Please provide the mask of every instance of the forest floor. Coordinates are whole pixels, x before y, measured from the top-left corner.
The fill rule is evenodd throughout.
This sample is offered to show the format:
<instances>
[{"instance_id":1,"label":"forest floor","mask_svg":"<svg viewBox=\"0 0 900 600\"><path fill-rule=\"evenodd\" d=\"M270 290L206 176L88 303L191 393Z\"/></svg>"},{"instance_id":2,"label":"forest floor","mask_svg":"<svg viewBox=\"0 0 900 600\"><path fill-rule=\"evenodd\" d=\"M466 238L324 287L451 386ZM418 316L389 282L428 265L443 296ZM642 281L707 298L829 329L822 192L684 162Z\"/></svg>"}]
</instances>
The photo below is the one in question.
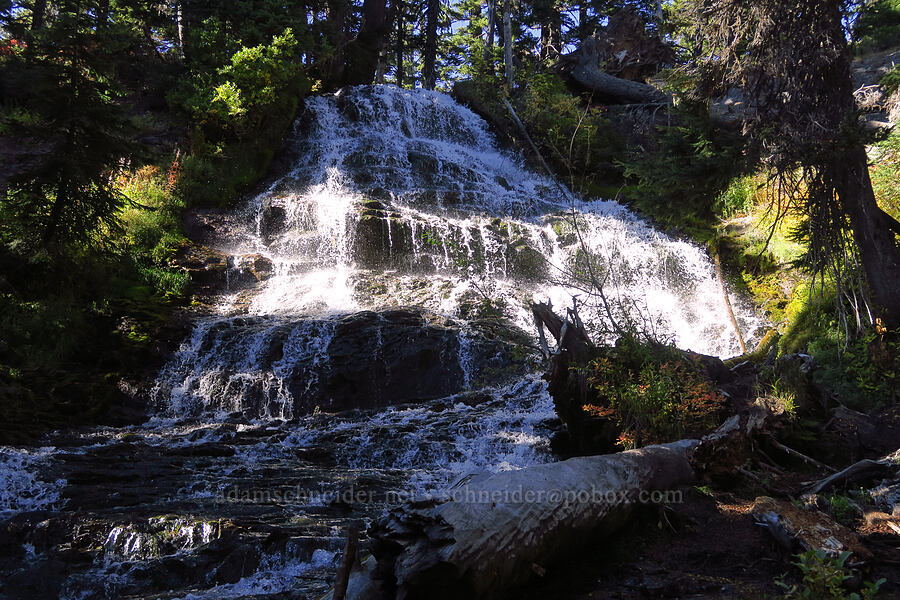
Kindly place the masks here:
<instances>
[{"instance_id":1,"label":"forest floor","mask_svg":"<svg viewBox=\"0 0 900 600\"><path fill-rule=\"evenodd\" d=\"M644 512L613 537L595 542L556 565L549 566L545 575L523 590L516 590L510 597L531 600L551 598L632 600L651 598L737 598L748 599L784 597L785 590L775 583L800 584L803 574L794 564L798 557L780 547L766 529L755 522L751 510L757 497L769 496L800 504L800 496L807 483L826 477L827 473L810 468L800 461L779 461L780 474L761 471L759 481L743 475L730 482L692 487L684 491L682 502L643 508ZM856 534L874 557L853 574L857 584L885 579L876 598L900 599L900 534L889 527L876 507L860 501L849 516L841 515L840 521ZM878 414L881 447L900 446L900 406ZM831 500L842 491L821 494ZM865 487L870 488L880 483L876 477ZM824 516L826 525L831 517Z\"/></svg>"}]
</instances>

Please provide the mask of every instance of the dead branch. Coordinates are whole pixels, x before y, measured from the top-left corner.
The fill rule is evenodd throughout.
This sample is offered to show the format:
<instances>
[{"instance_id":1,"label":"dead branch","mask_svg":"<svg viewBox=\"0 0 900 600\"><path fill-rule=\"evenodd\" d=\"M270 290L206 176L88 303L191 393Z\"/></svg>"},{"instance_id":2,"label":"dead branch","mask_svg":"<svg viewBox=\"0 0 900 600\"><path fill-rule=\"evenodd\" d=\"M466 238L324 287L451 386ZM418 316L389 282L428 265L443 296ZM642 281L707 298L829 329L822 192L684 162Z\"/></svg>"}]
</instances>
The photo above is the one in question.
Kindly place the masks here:
<instances>
[{"instance_id":1,"label":"dead branch","mask_svg":"<svg viewBox=\"0 0 900 600\"><path fill-rule=\"evenodd\" d=\"M889 461L883 460L878 460L864 459L853 464L841 471L824 479L812 486L804 496L808 496L813 494L817 494L829 488L839 484L851 483L874 477L886 475L895 471L897 467Z\"/></svg>"}]
</instances>

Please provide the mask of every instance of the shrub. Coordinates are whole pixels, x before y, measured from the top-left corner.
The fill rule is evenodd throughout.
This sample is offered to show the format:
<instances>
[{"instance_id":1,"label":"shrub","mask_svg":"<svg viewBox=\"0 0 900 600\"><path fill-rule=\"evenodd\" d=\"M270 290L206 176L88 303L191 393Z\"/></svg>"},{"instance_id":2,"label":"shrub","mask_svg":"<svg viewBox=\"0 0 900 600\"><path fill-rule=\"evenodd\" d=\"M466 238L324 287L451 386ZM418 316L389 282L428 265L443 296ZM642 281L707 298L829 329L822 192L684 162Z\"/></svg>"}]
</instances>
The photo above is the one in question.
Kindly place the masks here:
<instances>
[{"instance_id":1,"label":"shrub","mask_svg":"<svg viewBox=\"0 0 900 600\"><path fill-rule=\"evenodd\" d=\"M626 448L679 439L687 435L699 435L719 425L725 404L725 400L706 376L705 368L696 358L672 346L653 343L642 343L636 336L626 335L619 339L614 347L599 349L599 355L586 366L587 380L594 394L594 402L583 407L584 411L593 416L615 419L621 429L619 444Z\"/></svg>"},{"instance_id":2,"label":"shrub","mask_svg":"<svg viewBox=\"0 0 900 600\"><path fill-rule=\"evenodd\" d=\"M733 179L746 171L748 163L743 153L743 140L739 134L727 132L715 126L704 111L694 106L685 106L673 116L679 124L660 130L656 137L656 147L635 152L622 164L628 186L625 191L626 198L635 208L665 227L677 227L705 242L712 237L717 218L716 207L723 207L723 196Z\"/></svg>"},{"instance_id":3,"label":"shrub","mask_svg":"<svg viewBox=\"0 0 900 600\"><path fill-rule=\"evenodd\" d=\"M859 592L849 592L844 585L853 578L850 568L845 565L851 553L846 551L835 557L831 557L822 550L816 550L797 555L798 560L794 563L804 575L800 585L788 585L782 578L775 583L785 590L785 598L792 600L868 600L876 597L878 590L886 579L882 579L874 583L867 581Z\"/></svg>"}]
</instances>

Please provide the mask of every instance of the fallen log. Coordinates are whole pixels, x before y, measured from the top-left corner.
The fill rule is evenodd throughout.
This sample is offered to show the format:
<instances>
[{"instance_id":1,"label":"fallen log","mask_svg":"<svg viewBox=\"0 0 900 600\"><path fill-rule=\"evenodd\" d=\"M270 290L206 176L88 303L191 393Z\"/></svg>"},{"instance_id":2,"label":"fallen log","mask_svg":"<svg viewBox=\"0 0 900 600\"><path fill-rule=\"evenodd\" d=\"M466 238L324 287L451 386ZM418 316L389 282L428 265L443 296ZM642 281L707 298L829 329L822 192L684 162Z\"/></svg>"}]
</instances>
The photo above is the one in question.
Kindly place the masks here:
<instances>
[{"instance_id":1,"label":"fallen log","mask_svg":"<svg viewBox=\"0 0 900 600\"><path fill-rule=\"evenodd\" d=\"M756 437L768 433L782 415L762 399L699 441L690 439L612 454L576 458L502 473L474 475L440 495L419 499L396 507L369 528L372 556L349 578L346 599L359 600L490 598L545 572L545 566L587 543L622 528L640 503L652 500L654 491L676 492L679 487L692 484L700 477L735 472L753 452ZM543 323L564 350L557 358L565 357L574 347L591 342L580 337L577 319L557 317L547 305L535 305L535 319Z\"/></svg>"},{"instance_id":2,"label":"fallen log","mask_svg":"<svg viewBox=\"0 0 900 600\"><path fill-rule=\"evenodd\" d=\"M433 599L483 598L528 581L549 560L565 554L597 536L614 532L625 524L637 505L650 502L654 491L670 490L693 482L694 474L687 456L699 441L682 441L602 456L573 458L566 461L497 474L475 476L439 497L398 507L369 529L376 565L374 571L359 571L351 579L346 598L358 600L426 598Z\"/></svg>"},{"instance_id":3,"label":"fallen log","mask_svg":"<svg viewBox=\"0 0 900 600\"><path fill-rule=\"evenodd\" d=\"M667 95L651 85L621 78L611 75L603 71L600 66L601 45L599 40L593 36L584 40L576 55L571 57L576 61L569 72L570 77L584 87L599 94L623 101L651 104L668 104L672 101Z\"/></svg>"}]
</instances>

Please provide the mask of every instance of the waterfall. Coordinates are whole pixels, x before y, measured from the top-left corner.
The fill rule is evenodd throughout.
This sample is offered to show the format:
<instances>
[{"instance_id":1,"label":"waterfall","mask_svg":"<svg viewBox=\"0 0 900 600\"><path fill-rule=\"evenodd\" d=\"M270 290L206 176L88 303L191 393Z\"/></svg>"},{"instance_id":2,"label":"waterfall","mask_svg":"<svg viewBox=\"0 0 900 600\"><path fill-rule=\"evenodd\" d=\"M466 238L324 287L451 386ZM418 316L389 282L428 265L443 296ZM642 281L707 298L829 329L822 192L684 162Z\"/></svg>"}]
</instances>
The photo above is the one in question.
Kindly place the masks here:
<instances>
[{"instance_id":1,"label":"waterfall","mask_svg":"<svg viewBox=\"0 0 900 600\"><path fill-rule=\"evenodd\" d=\"M49 512L55 524L23 536L20 554L35 574L48 547L63 545L85 561L65 567L57 591L61 598L177 597L202 598L321 597L328 588L343 541L340 530L351 520L373 519L403 499L445 489L476 471L498 472L551 461L550 436L559 425L544 379L529 307L532 301L550 299L557 308L571 306L576 296L581 317L599 339L610 324L583 275L592 273L618 318L629 318L686 349L723 356L737 353L738 346L710 260L699 246L662 234L614 201L573 199L563 187L529 170L515 154L499 149L484 120L440 93L372 85L308 99L290 140L298 156L292 170L232 215L229 235L218 236L216 250L227 254L228 290L214 313L196 319L190 334L159 373L149 392L150 421L140 426L90 428L50 435L46 447L30 450L0 449L0 519ZM745 336L752 339L761 323L738 297L731 298ZM346 491L364 494L364 500L338 501ZM17 572L0 572L5 585Z\"/></svg>"},{"instance_id":2,"label":"waterfall","mask_svg":"<svg viewBox=\"0 0 900 600\"><path fill-rule=\"evenodd\" d=\"M307 369L301 386L295 366L304 363L328 364L335 320L356 311L412 306L456 321L457 335L442 352L464 357L462 387L470 387L475 380L466 322L489 308L527 332L532 328L528 303L549 298L556 307L569 306L577 296L582 319L598 332L611 329L607 312L585 286L583 275L587 269L602 283L603 294L621 317L654 329L658 336L688 350L723 356L738 353L738 344L709 258L699 246L664 235L614 201L575 199L556 183L527 169L517 155L499 149L484 120L441 93L369 85L309 99L296 125L295 142L298 158L292 170L247 204L239 220L247 224L245 235L229 249L234 265L258 255L272 263L272 275L249 293L222 304L222 316L199 322L193 335L163 372L154 395L157 406L172 417L247 411L260 418L291 418L309 391L322 373ZM761 323L740 299L734 297L737 318L746 335L752 339Z\"/></svg>"}]
</instances>

